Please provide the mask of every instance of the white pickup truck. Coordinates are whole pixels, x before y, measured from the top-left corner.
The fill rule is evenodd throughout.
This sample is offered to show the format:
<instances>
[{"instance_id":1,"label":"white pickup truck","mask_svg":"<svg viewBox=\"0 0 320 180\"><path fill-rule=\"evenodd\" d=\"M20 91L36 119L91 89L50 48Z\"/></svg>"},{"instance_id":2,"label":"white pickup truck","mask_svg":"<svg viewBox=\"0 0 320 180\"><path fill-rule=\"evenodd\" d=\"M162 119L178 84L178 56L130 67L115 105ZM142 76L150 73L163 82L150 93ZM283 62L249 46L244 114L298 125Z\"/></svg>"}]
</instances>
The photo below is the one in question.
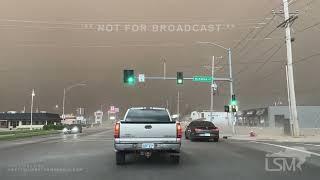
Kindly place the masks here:
<instances>
[{"instance_id":1,"label":"white pickup truck","mask_svg":"<svg viewBox=\"0 0 320 180\"><path fill-rule=\"evenodd\" d=\"M127 153L134 153L146 156L148 158L155 152L170 153L171 160L175 163L179 163L180 156L179 155L181 144L182 133L182 129L180 123L176 122L171 119L170 114L167 109L161 108L152 108L141 107L137 108L132 108L128 109L125 115L124 119L116 123L114 129L114 145L116 153L116 161L117 165L125 163L125 157Z\"/></svg>"}]
</instances>

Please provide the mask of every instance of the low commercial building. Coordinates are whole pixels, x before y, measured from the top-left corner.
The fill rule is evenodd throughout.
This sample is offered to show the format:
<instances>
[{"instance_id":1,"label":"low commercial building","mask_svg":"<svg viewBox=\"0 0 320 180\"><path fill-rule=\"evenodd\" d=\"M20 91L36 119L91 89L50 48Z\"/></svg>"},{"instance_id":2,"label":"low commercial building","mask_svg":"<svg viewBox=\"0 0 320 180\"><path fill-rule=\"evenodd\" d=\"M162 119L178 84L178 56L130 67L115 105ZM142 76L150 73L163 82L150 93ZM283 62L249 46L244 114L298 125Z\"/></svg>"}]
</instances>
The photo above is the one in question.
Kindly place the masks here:
<instances>
[{"instance_id":1,"label":"low commercial building","mask_svg":"<svg viewBox=\"0 0 320 180\"><path fill-rule=\"evenodd\" d=\"M290 134L290 115L288 106L270 106L269 107L249 109L237 112L237 125L240 126L265 127L283 127L285 134ZM320 128L320 106L297 106L298 120L300 128Z\"/></svg>"},{"instance_id":2,"label":"low commercial building","mask_svg":"<svg viewBox=\"0 0 320 180\"><path fill-rule=\"evenodd\" d=\"M0 128L17 129L25 129L30 128L31 122L31 113L0 113ZM60 114L46 113L33 113L32 116L32 128L37 129L41 129L44 125L61 123L61 119L59 115Z\"/></svg>"}]
</instances>

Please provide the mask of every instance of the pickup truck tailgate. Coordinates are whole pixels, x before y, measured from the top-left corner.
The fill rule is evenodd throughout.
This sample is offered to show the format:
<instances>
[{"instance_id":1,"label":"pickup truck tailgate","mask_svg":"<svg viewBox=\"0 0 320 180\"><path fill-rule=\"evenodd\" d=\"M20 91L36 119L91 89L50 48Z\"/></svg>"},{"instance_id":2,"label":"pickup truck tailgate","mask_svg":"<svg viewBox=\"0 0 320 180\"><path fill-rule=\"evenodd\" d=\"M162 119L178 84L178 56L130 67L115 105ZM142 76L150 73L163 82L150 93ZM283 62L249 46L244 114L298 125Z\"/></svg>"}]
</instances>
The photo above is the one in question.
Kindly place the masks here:
<instances>
[{"instance_id":1,"label":"pickup truck tailgate","mask_svg":"<svg viewBox=\"0 0 320 180\"><path fill-rule=\"evenodd\" d=\"M151 124L145 123L131 123L121 122L120 127L120 141L132 141L129 139L134 139L134 141L140 140L142 141L146 141L147 139L161 141L168 141L169 139L173 141L176 141L177 132L176 131L176 124L175 122L165 123L149 123Z\"/></svg>"}]
</instances>

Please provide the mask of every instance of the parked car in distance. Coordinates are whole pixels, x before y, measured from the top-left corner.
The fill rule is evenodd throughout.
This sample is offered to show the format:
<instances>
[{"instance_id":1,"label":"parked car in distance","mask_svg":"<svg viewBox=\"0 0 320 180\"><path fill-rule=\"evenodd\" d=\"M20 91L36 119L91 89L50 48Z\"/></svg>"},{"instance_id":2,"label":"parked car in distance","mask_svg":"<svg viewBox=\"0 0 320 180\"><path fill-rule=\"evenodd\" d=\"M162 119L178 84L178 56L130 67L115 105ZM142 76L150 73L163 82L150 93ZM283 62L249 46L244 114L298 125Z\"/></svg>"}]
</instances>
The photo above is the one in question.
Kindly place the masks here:
<instances>
[{"instance_id":1,"label":"parked car in distance","mask_svg":"<svg viewBox=\"0 0 320 180\"><path fill-rule=\"evenodd\" d=\"M213 140L214 142L218 142L219 140L219 130L212 122L208 121L194 120L196 121L192 121L186 128L185 133L185 137L186 139L190 139L191 141L198 140Z\"/></svg>"},{"instance_id":2,"label":"parked car in distance","mask_svg":"<svg viewBox=\"0 0 320 180\"><path fill-rule=\"evenodd\" d=\"M80 124L72 124L68 125L65 125L65 126L62 131L63 131L64 134L73 134L82 133L82 125Z\"/></svg>"}]
</instances>

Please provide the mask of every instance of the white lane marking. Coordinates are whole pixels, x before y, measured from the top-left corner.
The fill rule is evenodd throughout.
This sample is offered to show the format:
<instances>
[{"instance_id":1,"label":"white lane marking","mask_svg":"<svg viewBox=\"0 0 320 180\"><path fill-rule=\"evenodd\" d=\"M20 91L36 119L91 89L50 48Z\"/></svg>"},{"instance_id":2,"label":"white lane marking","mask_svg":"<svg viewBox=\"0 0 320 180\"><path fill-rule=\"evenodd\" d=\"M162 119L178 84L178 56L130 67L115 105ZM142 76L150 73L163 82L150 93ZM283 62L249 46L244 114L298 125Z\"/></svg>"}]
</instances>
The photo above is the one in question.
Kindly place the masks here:
<instances>
[{"instance_id":1,"label":"white lane marking","mask_svg":"<svg viewBox=\"0 0 320 180\"><path fill-rule=\"evenodd\" d=\"M294 148L286 146L274 144L262 142L256 142L258 141L254 142L255 143L257 143L267 145L278 147L286 149L288 149L304 153L314 155L320 157L320 154L318 153L313 152L299 149Z\"/></svg>"}]
</instances>

